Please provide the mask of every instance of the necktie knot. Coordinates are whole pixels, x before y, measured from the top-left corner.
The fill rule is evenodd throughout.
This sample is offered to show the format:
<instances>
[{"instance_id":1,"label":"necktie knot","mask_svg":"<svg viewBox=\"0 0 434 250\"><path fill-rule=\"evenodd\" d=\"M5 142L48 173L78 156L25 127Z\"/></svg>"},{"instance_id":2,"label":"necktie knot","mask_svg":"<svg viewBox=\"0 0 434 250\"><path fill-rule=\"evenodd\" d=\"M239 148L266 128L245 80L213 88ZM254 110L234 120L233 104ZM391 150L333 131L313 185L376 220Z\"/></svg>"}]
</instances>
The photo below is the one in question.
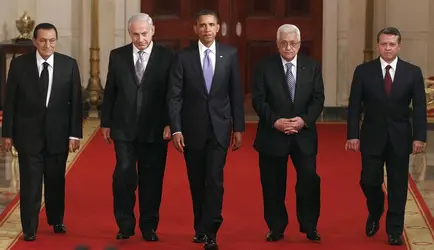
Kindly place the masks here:
<instances>
[{"instance_id":1,"label":"necktie knot","mask_svg":"<svg viewBox=\"0 0 434 250\"><path fill-rule=\"evenodd\" d=\"M207 49L204 51L205 55L205 56L209 56L209 53L212 51L209 49Z\"/></svg>"},{"instance_id":2,"label":"necktie knot","mask_svg":"<svg viewBox=\"0 0 434 250\"><path fill-rule=\"evenodd\" d=\"M46 69L48 69L49 64L46 62L43 63L43 68Z\"/></svg>"},{"instance_id":3,"label":"necktie knot","mask_svg":"<svg viewBox=\"0 0 434 250\"><path fill-rule=\"evenodd\" d=\"M387 65L385 68L387 72L388 71L391 69L391 65Z\"/></svg>"},{"instance_id":4,"label":"necktie knot","mask_svg":"<svg viewBox=\"0 0 434 250\"><path fill-rule=\"evenodd\" d=\"M286 66L287 70L291 70L293 65L291 62L287 62L289 63L286 63Z\"/></svg>"},{"instance_id":5,"label":"necktie knot","mask_svg":"<svg viewBox=\"0 0 434 250\"><path fill-rule=\"evenodd\" d=\"M140 58L144 55L145 52L143 50L139 50L141 51L138 51L138 54Z\"/></svg>"}]
</instances>

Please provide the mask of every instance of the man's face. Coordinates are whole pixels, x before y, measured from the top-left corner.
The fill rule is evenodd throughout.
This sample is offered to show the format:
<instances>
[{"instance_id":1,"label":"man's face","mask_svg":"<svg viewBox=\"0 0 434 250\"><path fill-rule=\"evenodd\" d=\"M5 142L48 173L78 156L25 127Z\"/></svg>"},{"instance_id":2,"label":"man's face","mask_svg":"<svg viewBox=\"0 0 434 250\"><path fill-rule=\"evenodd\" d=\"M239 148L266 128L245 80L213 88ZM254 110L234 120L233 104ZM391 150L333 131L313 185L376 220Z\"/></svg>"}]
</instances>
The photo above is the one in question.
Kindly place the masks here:
<instances>
[{"instance_id":1,"label":"man's face","mask_svg":"<svg viewBox=\"0 0 434 250\"><path fill-rule=\"evenodd\" d=\"M143 50L147 48L151 42L154 34L155 29L153 25L148 24L148 22L140 20L137 20L132 22L129 28L129 34L131 38L132 42L139 50Z\"/></svg>"},{"instance_id":2,"label":"man's face","mask_svg":"<svg viewBox=\"0 0 434 250\"><path fill-rule=\"evenodd\" d=\"M198 18L198 19L194 28L195 33L198 35L200 41L205 45L209 44L209 45L213 43L218 32L220 27L215 16L211 15L203 15Z\"/></svg>"},{"instance_id":3,"label":"man's face","mask_svg":"<svg viewBox=\"0 0 434 250\"><path fill-rule=\"evenodd\" d=\"M379 40L377 44L377 49L379 54L385 61L390 63L391 62L395 59L398 54L400 50L400 44L398 40L398 36L395 35L383 34L379 36Z\"/></svg>"},{"instance_id":4,"label":"man's face","mask_svg":"<svg viewBox=\"0 0 434 250\"><path fill-rule=\"evenodd\" d=\"M56 45L57 40L56 33L54 29L39 29L37 32L37 37L33 39L33 43L42 58L46 59L48 58L54 53Z\"/></svg>"},{"instance_id":5,"label":"man's face","mask_svg":"<svg viewBox=\"0 0 434 250\"><path fill-rule=\"evenodd\" d=\"M277 40L277 45L280 55L287 61L291 61L297 55L300 48L300 42L297 36L296 32L287 33L281 32L280 35L278 42Z\"/></svg>"}]
</instances>

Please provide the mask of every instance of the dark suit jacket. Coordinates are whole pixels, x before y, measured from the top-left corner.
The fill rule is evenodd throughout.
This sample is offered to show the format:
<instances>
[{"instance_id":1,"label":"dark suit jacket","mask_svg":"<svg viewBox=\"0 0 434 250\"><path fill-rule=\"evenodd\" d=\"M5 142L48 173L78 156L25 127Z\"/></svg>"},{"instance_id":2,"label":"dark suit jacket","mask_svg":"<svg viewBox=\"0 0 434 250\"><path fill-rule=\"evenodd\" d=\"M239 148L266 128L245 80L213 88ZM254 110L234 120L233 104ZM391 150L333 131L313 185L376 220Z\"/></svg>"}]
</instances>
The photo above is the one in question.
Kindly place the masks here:
<instances>
[{"instance_id":1,"label":"dark suit jacket","mask_svg":"<svg viewBox=\"0 0 434 250\"><path fill-rule=\"evenodd\" d=\"M110 54L109 66L101 111L101 127L110 128L111 136L112 140L127 141L133 141L137 139L142 142L164 142L163 137L163 133L164 127L169 125L166 96L168 81L169 69L173 58L173 54L169 49L154 43L144 75L141 83L138 82L135 72L133 54L133 46L131 44L112 50Z\"/></svg>"},{"instance_id":2,"label":"dark suit jacket","mask_svg":"<svg viewBox=\"0 0 434 250\"><path fill-rule=\"evenodd\" d=\"M412 140L426 141L427 131L427 116L426 101L423 76L420 68L402 60L398 59L397 66L391 92L388 97L385 90L380 59L378 59L362 64L355 69L351 88L348 109L348 124L347 139L354 139L359 138L361 112L365 113L360 134L360 148L362 153L377 155L382 153L387 142L388 137L394 146L395 151L399 154L410 154L412 151ZM409 107L411 100L413 105L413 110ZM411 123L411 117L413 124L413 130Z\"/></svg>"},{"instance_id":3,"label":"dark suit jacket","mask_svg":"<svg viewBox=\"0 0 434 250\"><path fill-rule=\"evenodd\" d=\"M259 121L256 138L254 144L255 149L260 152L275 156L284 156L288 155L291 143L296 142L304 154L313 155L317 154L317 132L315 122L322 112L324 103L324 89L320 64L311 58L301 55L297 55L296 90L294 104L290 98L289 88L285 80L285 72L280 55L276 54L268 57L259 62L254 72L253 83L253 95L252 100L253 106L259 117ZM280 118L292 118L297 116L301 117L304 121L306 126L300 130L298 134L294 135L287 135L274 128L274 123Z\"/></svg>"},{"instance_id":4,"label":"dark suit jacket","mask_svg":"<svg viewBox=\"0 0 434 250\"><path fill-rule=\"evenodd\" d=\"M63 153L68 151L69 137L82 138L82 111L81 82L79 70L76 60L60 53L54 53L53 80L51 94L48 107L45 106L46 101L43 96L42 90L39 83L39 75L37 66L36 51L19 56L11 61L8 77L6 91L6 98L3 113L3 120L2 137L11 138L18 152L31 154L40 153L44 147L51 153Z\"/></svg>"},{"instance_id":5,"label":"dark suit jacket","mask_svg":"<svg viewBox=\"0 0 434 250\"><path fill-rule=\"evenodd\" d=\"M201 64L198 45L196 44L178 53L170 74L170 84L167 96L168 100L171 130L173 132L182 132L184 137L184 142L186 146L197 148L202 148L209 134L211 122L214 133L219 143L225 148L229 147L231 131L238 132L243 132L245 128L243 98L240 75L238 55L235 49L226 45L216 43L216 63L212 85L209 95L207 92Z\"/></svg>"}]
</instances>

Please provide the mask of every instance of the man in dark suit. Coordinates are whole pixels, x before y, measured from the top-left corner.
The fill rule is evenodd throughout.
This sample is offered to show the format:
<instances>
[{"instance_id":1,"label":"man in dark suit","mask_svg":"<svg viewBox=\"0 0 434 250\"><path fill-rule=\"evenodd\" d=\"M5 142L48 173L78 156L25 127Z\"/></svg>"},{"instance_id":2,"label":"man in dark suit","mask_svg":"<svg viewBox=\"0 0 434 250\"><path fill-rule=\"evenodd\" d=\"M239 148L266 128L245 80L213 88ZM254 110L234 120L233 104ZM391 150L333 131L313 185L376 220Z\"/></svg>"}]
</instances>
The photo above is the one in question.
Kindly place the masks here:
<instances>
[{"instance_id":1,"label":"man in dark suit","mask_svg":"<svg viewBox=\"0 0 434 250\"><path fill-rule=\"evenodd\" d=\"M34 28L33 41L36 51L25 54L12 60L9 71L6 89L6 98L3 113L3 120L2 135L4 139L4 147L7 152L14 145L18 153L20 178L20 203L21 222L25 241L32 241L36 239L36 233L38 229L38 218L41 205L42 191L42 182L44 182L44 195L48 224L52 226L55 233L66 233L66 229L63 223L65 201L65 171L68 151L73 152L79 148L82 131L82 115L81 82L79 70L76 60L63 54L54 52L58 36L55 26L48 23L41 23Z\"/></svg>"},{"instance_id":2,"label":"man in dark suit","mask_svg":"<svg viewBox=\"0 0 434 250\"><path fill-rule=\"evenodd\" d=\"M152 20L147 14L141 13L131 17L128 23L128 30L133 43L111 50L102 108L101 128L104 138L109 144L113 139L116 156L116 165L113 176L114 213L119 230L116 239L127 239L134 234L136 222L134 208L136 199L135 192L138 184L139 207L140 211L139 226L145 241L159 241L156 232L159 221L159 211L162 193L163 178L165 169L168 141L171 137L169 125L166 97L169 70L172 59L172 52L168 49L152 42L152 38L155 31Z\"/></svg>"},{"instance_id":3,"label":"man in dark suit","mask_svg":"<svg viewBox=\"0 0 434 250\"><path fill-rule=\"evenodd\" d=\"M376 59L360 65L355 69L351 89L348 108L348 124L346 150L359 151L359 146L362 156L362 168L360 184L366 197L369 214L366 225L366 235L372 237L379 230L379 221L384 209L384 194L382 188L384 177L384 166L386 162L387 176L388 202L388 209L386 221L386 230L388 234L388 242L392 245L401 245L408 185L409 155L423 152L427 134L427 118L426 101L423 76L420 68L402 60L397 57L400 48L401 34L396 28L390 27L380 31L377 36L377 48L380 56ZM362 112L364 116L361 131L359 127ZM409 107L412 101L413 110Z\"/></svg>"},{"instance_id":4,"label":"man in dark suit","mask_svg":"<svg viewBox=\"0 0 434 250\"><path fill-rule=\"evenodd\" d=\"M283 238L288 221L288 217L285 203L288 155L290 156L297 173L296 195L297 215L300 226L300 231L306 234L307 238L312 241L320 241L320 236L317 231L317 223L320 212L320 178L316 171L317 138L316 121L323 109L324 99L324 89L321 71L319 63L311 58L298 54L301 41L299 29L295 25L286 24L279 27L277 34L277 44L280 54L273 55L262 60L257 66L254 73L253 92L253 106L259 117L259 122L254 147L259 152L259 163L264 204L264 216L270 231L266 237L266 241L277 241Z\"/></svg>"},{"instance_id":5,"label":"man in dark suit","mask_svg":"<svg viewBox=\"0 0 434 250\"><path fill-rule=\"evenodd\" d=\"M193 29L199 37L199 41L178 54L171 71L170 83L168 93L168 98L171 130L173 131L173 140L175 148L184 155L186 163L193 203L195 236L193 241L199 243L205 242L205 249L217 249L216 234L223 220L222 216L223 186L223 173L232 130L233 132L232 142L233 151L241 146L242 134L245 128L243 104L243 96L240 79L238 54L234 48L216 42L215 37L219 29L218 19L215 11L203 10L196 15L196 24Z\"/></svg>"}]
</instances>

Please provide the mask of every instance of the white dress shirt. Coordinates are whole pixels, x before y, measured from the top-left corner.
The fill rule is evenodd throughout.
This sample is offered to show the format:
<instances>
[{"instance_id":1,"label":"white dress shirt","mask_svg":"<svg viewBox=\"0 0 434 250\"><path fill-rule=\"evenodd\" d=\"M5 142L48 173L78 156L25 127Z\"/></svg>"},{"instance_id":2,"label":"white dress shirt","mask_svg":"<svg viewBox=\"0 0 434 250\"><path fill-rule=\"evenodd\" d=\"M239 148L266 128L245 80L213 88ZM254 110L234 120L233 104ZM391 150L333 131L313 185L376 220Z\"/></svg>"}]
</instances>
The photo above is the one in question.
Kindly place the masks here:
<instances>
[{"instance_id":1,"label":"white dress shirt","mask_svg":"<svg viewBox=\"0 0 434 250\"><path fill-rule=\"evenodd\" d=\"M37 65L39 76L39 78L44 68L43 63L46 62L49 64L48 68L48 72L49 78L47 94L46 103L46 107L48 107L52 89L53 82L54 62L54 54L53 54L46 60L42 58L42 57L37 50L36 53ZM79 138L73 137L69 137L69 139L79 140Z\"/></svg>"},{"instance_id":2,"label":"white dress shirt","mask_svg":"<svg viewBox=\"0 0 434 250\"><path fill-rule=\"evenodd\" d=\"M384 79L386 71L386 66L389 65L392 67L389 70L389 71L392 81L393 82L396 71L397 64L398 58L397 56L390 64L388 63L380 57L380 59L382 70L383 79Z\"/></svg>"},{"instance_id":3,"label":"white dress shirt","mask_svg":"<svg viewBox=\"0 0 434 250\"><path fill-rule=\"evenodd\" d=\"M153 46L153 42L152 40L148 47L144 50L143 50L144 52L142 56L142 64L145 71L150 57L150 55L152 51ZM137 61L139 58L139 53L138 55L139 50L133 43L133 55L134 65L136 65Z\"/></svg>"},{"instance_id":4,"label":"white dress shirt","mask_svg":"<svg viewBox=\"0 0 434 250\"><path fill-rule=\"evenodd\" d=\"M209 48L202 44L200 40L199 39L198 44L200 58L200 62L203 70L203 63L205 56L205 50L210 48L209 57L210 58L213 70L213 72L215 72L216 56L216 44L215 40Z\"/></svg>"}]
</instances>

